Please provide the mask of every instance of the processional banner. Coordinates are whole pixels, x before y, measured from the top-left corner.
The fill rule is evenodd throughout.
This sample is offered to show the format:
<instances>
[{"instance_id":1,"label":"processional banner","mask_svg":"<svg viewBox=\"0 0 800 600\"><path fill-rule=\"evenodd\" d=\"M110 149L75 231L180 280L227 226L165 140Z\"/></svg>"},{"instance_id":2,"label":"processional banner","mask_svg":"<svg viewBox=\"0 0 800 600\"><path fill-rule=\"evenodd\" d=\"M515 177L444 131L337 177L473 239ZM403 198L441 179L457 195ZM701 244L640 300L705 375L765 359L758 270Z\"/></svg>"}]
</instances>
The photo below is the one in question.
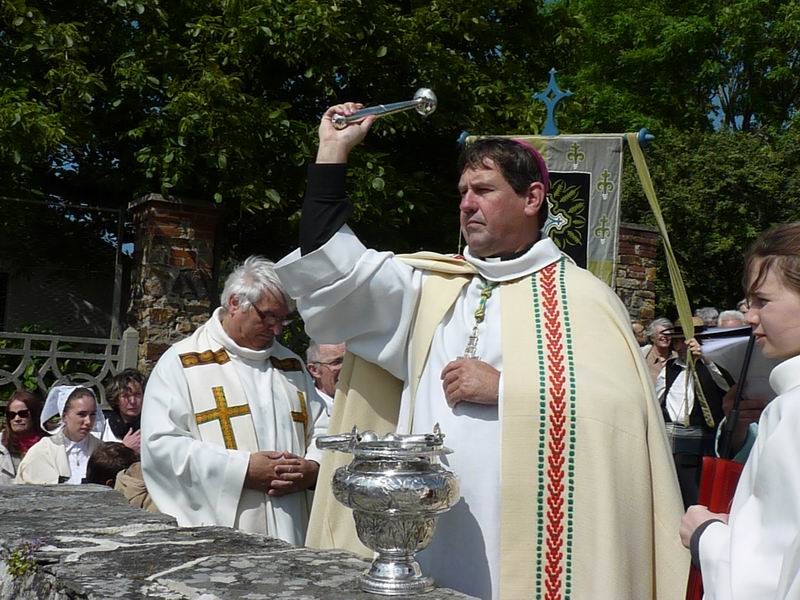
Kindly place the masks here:
<instances>
[{"instance_id":1,"label":"processional banner","mask_svg":"<svg viewBox=\"0 0 800 600\"><path fill-rule=\"evenodd\" d=\"M540 151L550 171L551 183L548 199L549 217L543 228L557 245L580 266L587 269L610 286L614 285L618 244L620 194L622 170L623 136L619 134L561 135L554 137L515 135L503 136L527 141Z\"/></svg>"}]
</instances>

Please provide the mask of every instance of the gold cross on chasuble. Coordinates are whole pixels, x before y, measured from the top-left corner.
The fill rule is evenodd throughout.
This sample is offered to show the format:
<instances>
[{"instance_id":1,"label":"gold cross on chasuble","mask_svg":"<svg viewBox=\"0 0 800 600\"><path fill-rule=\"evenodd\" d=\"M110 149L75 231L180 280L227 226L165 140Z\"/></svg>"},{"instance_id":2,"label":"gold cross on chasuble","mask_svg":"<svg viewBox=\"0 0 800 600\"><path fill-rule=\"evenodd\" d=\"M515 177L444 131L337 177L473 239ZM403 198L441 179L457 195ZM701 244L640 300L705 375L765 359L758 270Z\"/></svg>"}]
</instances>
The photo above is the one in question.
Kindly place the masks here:
<instances>
[{"instance_id":1,"label":"gold cross on chasuble","mask_svg":"<svg viewBox=\"0 0 800 600\"><path fill-rule=\"evenodd\" d=\"M235 439L231 422L232 417L240 416L250 414L250 409L248 404L231 407L228 406L224 391L222 386L217 386L212 388L213 393L216 405L216 409L204 411L195 415L197 424L199 425L214 420L219 420L223 438L226 448L236 450L237 446Z\"/></svg>"},{"instance_id":2,"label":"gold cross on chasuble","mask_svg":"<svg viewBox=\"0 0 800 600\"><path fill-rule=\"evenodd\" d=\"M304 430L304 439L308 439L307 438L308 414L305 399L304 393L298 390L297 393L301 409L300 411L291 411L292 420L295 422L299 422L303 424Z\"/></svg>"}]
</instances>

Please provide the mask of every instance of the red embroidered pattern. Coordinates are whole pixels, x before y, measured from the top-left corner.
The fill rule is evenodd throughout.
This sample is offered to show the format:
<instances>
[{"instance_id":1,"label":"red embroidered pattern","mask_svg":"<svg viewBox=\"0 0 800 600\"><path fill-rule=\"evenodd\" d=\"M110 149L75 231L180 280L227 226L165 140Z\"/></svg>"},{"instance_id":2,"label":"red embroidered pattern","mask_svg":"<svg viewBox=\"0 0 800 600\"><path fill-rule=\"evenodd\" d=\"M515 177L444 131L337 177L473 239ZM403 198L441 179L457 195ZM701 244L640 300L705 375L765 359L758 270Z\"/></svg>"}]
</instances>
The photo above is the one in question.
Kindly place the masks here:
<instances>
[{"instance_id":1,"label":"red embroidered pattern","mask_svg":"<svg viewBox=\"0 0 800 600\"><path fill-rule=\"evenodd\" d=\"M540 279L544 319L544 325L547 353L547 377L549 385L548 401L549 425L547 464L547 496L545 550L545 600L557 600L562 599L565 520L565 463L567 392L567 382L565 374L565 358L563 334L561 325L562 319L556 283L557 263L547 267L540 272Z\"/></svg>"}]
</instances>

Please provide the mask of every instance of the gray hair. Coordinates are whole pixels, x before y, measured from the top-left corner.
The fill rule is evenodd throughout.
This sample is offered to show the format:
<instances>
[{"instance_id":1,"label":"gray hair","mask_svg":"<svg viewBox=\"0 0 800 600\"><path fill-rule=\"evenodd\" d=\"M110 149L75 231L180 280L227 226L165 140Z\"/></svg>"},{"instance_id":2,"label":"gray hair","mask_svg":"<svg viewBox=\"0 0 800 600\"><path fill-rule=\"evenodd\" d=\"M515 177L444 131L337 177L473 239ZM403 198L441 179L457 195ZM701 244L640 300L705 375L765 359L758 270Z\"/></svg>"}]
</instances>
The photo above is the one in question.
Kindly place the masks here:
<instances>
[{"instance_id":1,"label":"gray hair","mask_svg":"<svg viewBox=\"0 0 800 600\"><path fill-rule=\"evenodd\" d=\"M719 315L719 311L713 307L704 307L696 310L694 315L702 319L705 326L716 326Z\"/></svg>"},{"instance_id":2,"label":"gray hair","mask_svg":"<svg viewBox=\"0 0 800 600\"><path fill-rule=\"evenodd\" d=\"M274 263L259 255L252 255L234 269L227 279L221 297L221 303L223 310L227 310L228 303L232 297L236 299L243 310L247 311L268 292L279 295L283 298L289 311L294 312L295 304L291 297L285 291L275 271Z\"/></svg>"},{"instance_id":3,"label":"gray hair","mask_svg":"<svg viewBox=\"0 0 800 600\"><path fill-rule=\"evenodd\" d=\"M316 341L311 340L307 349L306 354L306 363L317 363L320 359L320 350L319 345Z\"/></svg>"},{"instance_id":4,"label":"gray hair","mask_svg":"<svg viewBox=\"0 0 800 600\"><path fill-rule=\"evenodd\" d=\"M309 345L306 352L306 364L317 363L321 360L321 345L330 346L345 346L345 342L341 342L333 344L320 344L313 340L310 340Z\"/></svg>"},{"instance_id":5,"label":"gray hair","mask_svg":"<svg viewBox=\"0 0 800 600\"><path fill-rule=\"evenodd\" d=\"M651 339L656 333L656 328L660 326L668 329L672 329L674 325L668 318L662 317L653 320L645 329L645 335L647 339Z\"/></svg>"},{"instance_id":6,"label":"gray hair","mask_svg":"<svg viewBox=\"0 0 800 600\"><path fill-rule=\"evenodd\" d=\"M743 325L747 325L747 320L745 316L741 311L737 310L725 310L720 313L718 320L718 324L722 323L723 320L737 320Z\"/></svg>"}]
</instances>

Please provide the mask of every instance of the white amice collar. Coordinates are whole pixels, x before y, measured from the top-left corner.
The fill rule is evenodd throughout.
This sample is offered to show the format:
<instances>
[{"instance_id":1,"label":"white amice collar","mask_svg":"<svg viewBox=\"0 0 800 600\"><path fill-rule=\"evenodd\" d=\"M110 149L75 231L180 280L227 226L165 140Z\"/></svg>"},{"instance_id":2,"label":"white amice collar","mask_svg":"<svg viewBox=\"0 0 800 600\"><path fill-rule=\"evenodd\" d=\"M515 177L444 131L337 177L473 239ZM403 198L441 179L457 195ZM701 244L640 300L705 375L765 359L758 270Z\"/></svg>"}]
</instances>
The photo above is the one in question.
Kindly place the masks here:
<instances>
[{"instance_id":1,"label":"white amice collar","mask_svg":"<svg viewBox=\"0 0 800 600\"><path fill-rule=\"evenodd\" d=\"M770 385L777 395L783 394L796 387L800 386L800 355L786 360L772 369L769 379Z\"/></svg>"},{"instance_id":2,"label":"white amice collar","mask_svg":"<svg viewBox=\"0 0 800 600\"><path fill-rule=\"evenodd\" d=\"M271 346L262 350L255 350L243 347L239 345L230 338L223 328L221 323L222 315L222 308L218 307L214 312L208 322L209 332L214 341L220 344L224 349L230 353L238 356L243 359L253 361L266 361L271 356L273 347Z\"/></svg>"},{"instance_id":3,"label":"white amice collar","mask_svg":"<svg viewBox=\"0 0 800 600\"><path fill-rule=\"evenodd\" d=\"M508 260L478 258L472 255L468 247L464 248L464 257L467 262L475 267L484 278L490 281L504 282L532 274L561 259L563 255L554 242L548 237L543 237L521 256Z\"/></svg>"},{"instance_id":4,"label":"white amice collar","mask_svg":"<svg viewBox=\"0 0 800 600\"><path fill-rule=\"evenodd\" d=\"M64 434L64 443L65 449L68 454L76 450L85 455L88 451L89 437L91 433L85 436L82 440L78 441L73 441Z\"/></svg>"}]
</instances>

